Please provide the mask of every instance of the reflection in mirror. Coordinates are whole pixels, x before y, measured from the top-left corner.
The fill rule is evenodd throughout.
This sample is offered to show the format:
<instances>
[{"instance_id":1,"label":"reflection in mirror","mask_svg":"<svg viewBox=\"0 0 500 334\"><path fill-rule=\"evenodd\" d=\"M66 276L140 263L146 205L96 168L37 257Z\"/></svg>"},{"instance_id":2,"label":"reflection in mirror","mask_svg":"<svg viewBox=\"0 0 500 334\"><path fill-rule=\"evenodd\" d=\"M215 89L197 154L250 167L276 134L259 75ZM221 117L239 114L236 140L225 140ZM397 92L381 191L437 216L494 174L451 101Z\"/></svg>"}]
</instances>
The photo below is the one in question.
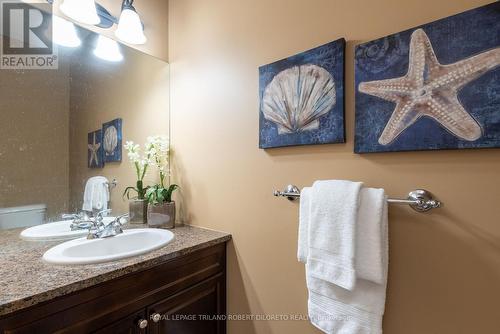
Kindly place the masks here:
<instances>
[{"instance_id":1,"label":"reflection in mirror","mask_svg":"<svg viewBox=\"0 0 500 334\"><path fill-rule=\"evenodd\" d=\"M58 68L41 70L0 70L0 107L3 117L0 126L2 137L0 144L0 229L37 225L44 222L61 220L63 214L80 212L84 207L84 191L91 176L109 183L109 201L102 198L100 191L87 192L86 196L91 196L91 210L94 214L101 209L109 206L114 216L129 212L129 203L121 196L127 186L135 186L136 174L123 146L129 140L143 144L150 135L169 135L169 68L167 63L75 25L63 19L55 18L53 39L58 45ZM153 168L145 177L144 184L151 184L159 181ZM108 131L102 132L105 123ZM116 187L111 183L116 179Z\"/></svg>"}]
</instances>

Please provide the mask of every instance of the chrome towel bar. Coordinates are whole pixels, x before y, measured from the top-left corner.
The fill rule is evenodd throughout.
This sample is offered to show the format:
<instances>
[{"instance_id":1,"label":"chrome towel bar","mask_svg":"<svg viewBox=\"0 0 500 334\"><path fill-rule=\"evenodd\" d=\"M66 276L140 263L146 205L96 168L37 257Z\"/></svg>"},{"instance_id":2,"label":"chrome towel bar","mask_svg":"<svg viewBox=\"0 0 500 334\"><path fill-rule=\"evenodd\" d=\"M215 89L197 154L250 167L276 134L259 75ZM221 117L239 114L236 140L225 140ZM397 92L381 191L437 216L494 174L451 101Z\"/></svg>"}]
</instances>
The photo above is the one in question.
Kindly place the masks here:
<instances>
[{"instance_id":1,"label":"chrome towel bar","mask_svg":"<svg viewBox=\"0 0 500 334\"><path fill-rule=\"evenodd\" d=\"M410 192L406 199L398 199L388 198L388 203L393 204L407 204L413 209L418 212L426 212L432 209L438 208L442 207L443 203L433 197L433 196L429 191L421 189L417 189ZM281 197L285 197L289 200L292 201L300 197L300 189L294 185L289 185L282 191L273 191L274 196Z\"/></svg>"}]
</instances>

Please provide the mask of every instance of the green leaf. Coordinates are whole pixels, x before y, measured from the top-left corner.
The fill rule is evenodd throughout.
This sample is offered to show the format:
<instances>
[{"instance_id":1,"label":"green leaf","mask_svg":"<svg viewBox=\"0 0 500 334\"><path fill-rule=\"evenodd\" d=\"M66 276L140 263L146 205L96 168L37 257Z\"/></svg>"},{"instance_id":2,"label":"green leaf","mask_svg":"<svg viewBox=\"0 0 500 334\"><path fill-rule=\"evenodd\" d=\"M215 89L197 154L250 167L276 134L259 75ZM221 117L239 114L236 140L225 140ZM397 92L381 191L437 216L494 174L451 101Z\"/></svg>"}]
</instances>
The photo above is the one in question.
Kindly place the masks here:
<instances>
[{"instance_id":1,"label":"green leaf","mask_svg":"<svg viewBox=\"0 0 500 334\"><path fill-rule=\"evenodd\" d=\"M164 189L163 188L159 188L156 193L157 201L161 203L164 202L165 198L163 192Z\"/></svg>"},{"instance_id":2,"label":"green leaf","mask_svg":"<svg viewBox=\"0 0 500 334\"><path fill-rule=\"evenodd\" d=\"M151 197L154 193L155 192L155 188L154 187L150 187L146 192L146 196L149 197Z\"/></svg>"},{"instance_id":3,"label":"green leaf","mask_svg":"<svg viewBox=\"0 0 500 334\"><path fill-rule=\"evenodd\" d=\"M179 186L175 184L171 184L167 190L166 189L166 193L165 197L167 200L167 202L172 202L172 194L175 190L179 188Z\"/></svg>"},{"instance_id":4,"label":"green leaf","mask_svg":"<svg viewBox=\"0 0 500 334\"><path fill-rule=\"evenodd\" d=\"M124 192L122 196L124 198L126 195L127 199L130 199L130 191L133 190L137 192L139 191L135 188L130 186L126 188L125 188Z\"/></svg>"},{"instance_id":5,"label":"green leaf","mask_svg":"<svg viewBox=\"0 0 500 334\"><path fill-rule=\"evenodd\" d=\"M172 202L172 192L179 188L179 186L175 184L170 185L168 188L164 188L157 184L155 185L146 187L145 196L149 203L154 204L158 204L166 202Z\"/></svg>"},{"instance_id":6,"label":"green leaf","mask_svg":"<svg viewBox=\"0 0 500 334\"><path fill-rule=\"evenodd\" d=\"M138 192L138 199L145 199L147 191L150 187L151 186L147 186L145 187L141 187L143 188L139 191Z\"/></svg>"}]
</instances>

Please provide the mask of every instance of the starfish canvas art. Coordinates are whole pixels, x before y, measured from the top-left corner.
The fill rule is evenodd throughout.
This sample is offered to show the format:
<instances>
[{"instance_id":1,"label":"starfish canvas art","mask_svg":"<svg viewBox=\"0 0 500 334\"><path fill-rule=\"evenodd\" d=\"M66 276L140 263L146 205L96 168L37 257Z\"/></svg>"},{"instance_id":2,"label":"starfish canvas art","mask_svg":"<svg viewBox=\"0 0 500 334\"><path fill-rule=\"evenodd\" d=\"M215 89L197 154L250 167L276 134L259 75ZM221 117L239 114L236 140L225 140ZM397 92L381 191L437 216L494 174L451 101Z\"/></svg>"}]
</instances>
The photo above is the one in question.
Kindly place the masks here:
<instances>
[{"instance_id":1,"label":"starfish canvas art","mask_svg":"<svg viewBox=\"0 0 500 334\"><path fill-rule=\"evenodd\" d=\"M498 70L500 65L500 5L495 3L375 41L356 46L356 128L355 151L359 153L370 152L483 147L500 147L500 74Z\"/></svg>"},{"instance_id":2,"label":"starfish canvas art","mask_svg":"<svg viewBox=\"0 0 500 334\"><path fill-rule=\"evenodd\" d=\"M97 130L88 134L88 168L102 168L104 165L104 158L102 140L102 130Z\"/></svg>"}]
</instances>

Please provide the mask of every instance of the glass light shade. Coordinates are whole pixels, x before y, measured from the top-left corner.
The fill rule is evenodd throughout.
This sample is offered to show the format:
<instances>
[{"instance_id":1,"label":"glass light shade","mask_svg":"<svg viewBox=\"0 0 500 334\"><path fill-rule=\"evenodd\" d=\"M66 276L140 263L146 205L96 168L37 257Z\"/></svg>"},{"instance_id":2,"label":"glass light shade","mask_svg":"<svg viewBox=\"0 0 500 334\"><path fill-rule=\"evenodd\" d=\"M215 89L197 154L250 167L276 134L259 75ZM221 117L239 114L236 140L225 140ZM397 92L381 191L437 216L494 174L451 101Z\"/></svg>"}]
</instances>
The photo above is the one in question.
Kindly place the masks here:
<instances>
[{"instance_id":1,"label":"glass light shade","mask_svg":"<svg viewBox=\"0 0 500 334\"><path fill-rule=\"evenodd\" d=\"M115 34L120 40L129 44L142 44L146 43L147 39L144 33L142 24L139 15L132 9L128 8L124 8L121 13L117 29L115 32Z\"/></svg>"},{"instance_id":2,"label":"glass light shade","mask_svg":"<svg viewBox=\"0 0 500 334\"><path fill-rule=\"evenodd\" d=\"M74 20L86 24L91 25L95 25L99 23L100 19L97 13L96 6L94 0L64 0L64 2L60 5L60 9L65 15Z\"/></svg>"},{"instance_id":3,"label":"glass light shade","mask_svg":"<svg viewBox=\"0 0 500 334\"><path fill-rule=\"evenodd\" d=\"M94 50L94 55L104 60L114 62L118 62L123 60L123 56L120 51L119 46L117 42L105 36L100 35L98 39L96 48Z\"/></svg>"},{"instance_id":4,"label":"glass light shade","mask_svg":"<svg viewBox=\"0 0 500 334\"><path fill-rule=\"evenodd\" d=\"M73 23L54 15L53 14L52 19L53 36L52 37L54 42L62 46L74 48L81 46L81 41L77 34L75 26Z\"/></svg>"}]
</instances>

